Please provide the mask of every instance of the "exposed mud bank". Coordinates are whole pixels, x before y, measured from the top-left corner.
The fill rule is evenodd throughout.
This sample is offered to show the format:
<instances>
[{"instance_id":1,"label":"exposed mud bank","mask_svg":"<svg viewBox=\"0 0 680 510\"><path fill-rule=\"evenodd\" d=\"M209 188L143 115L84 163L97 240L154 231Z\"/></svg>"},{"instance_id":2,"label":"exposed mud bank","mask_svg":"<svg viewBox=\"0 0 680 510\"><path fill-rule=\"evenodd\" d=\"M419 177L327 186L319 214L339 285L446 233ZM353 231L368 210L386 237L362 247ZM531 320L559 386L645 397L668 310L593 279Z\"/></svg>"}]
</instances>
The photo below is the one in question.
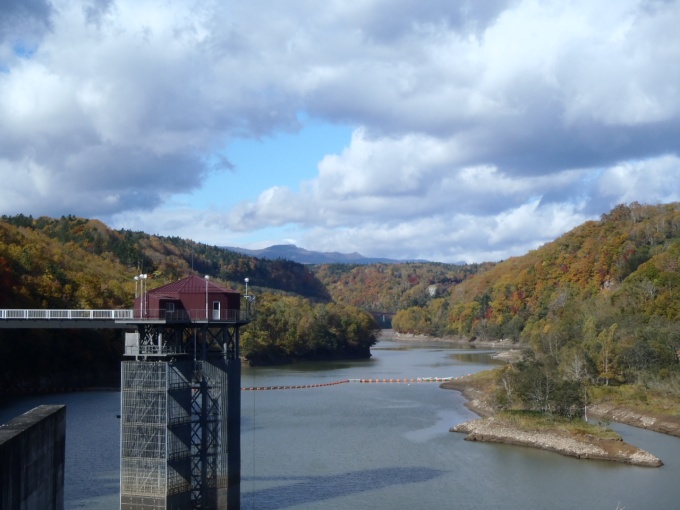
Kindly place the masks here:
<instances>
[{"instance_id":1,"label":"exposed mud bank","mask_svg":"<svg viewBox=\"0 0 680 510\"><path fill-rule=\"evenodd\" d=\"M575 436L568 432L557 429L548 431L529 431L518 428L493 416L482 419L469 421L449 429L453 432L462 432L467 434L465 439L469 441L481 441L525 446L553 452L581 459L593 459L611 461L646 467L658 467L662 465L661 460L648 452L620 440L596 438L592 436L584 435Z\"/></svg>"},{"instance_id":2,"label":"exposed mud bank","mask_svg":"<svg viewBox=\"0 0 680 510\"><path fill-rule=\"evenodd\" d=\"M450 343L468 347L509 349L518 346L513 341L508 339L494 340L490 340L472 339L460 336L448 337L433 337L424 335L420 335L400 333L390 329L385 329L380 332L379 340L384 340L408 342L415 342Z\"/></svg>"},{"instance_id":3,"label":"exposed mud bank","mask_svg":"<svg viewBox=\"0 0 680 510\"><path fill-rule=\"evenodd\" d=\"M679 437L680 437L680 417L664 415L651 412L644 412L607 403L591 405L588 409L589 416L625 424L632 426Z\"/></svg>"}]
</instances>

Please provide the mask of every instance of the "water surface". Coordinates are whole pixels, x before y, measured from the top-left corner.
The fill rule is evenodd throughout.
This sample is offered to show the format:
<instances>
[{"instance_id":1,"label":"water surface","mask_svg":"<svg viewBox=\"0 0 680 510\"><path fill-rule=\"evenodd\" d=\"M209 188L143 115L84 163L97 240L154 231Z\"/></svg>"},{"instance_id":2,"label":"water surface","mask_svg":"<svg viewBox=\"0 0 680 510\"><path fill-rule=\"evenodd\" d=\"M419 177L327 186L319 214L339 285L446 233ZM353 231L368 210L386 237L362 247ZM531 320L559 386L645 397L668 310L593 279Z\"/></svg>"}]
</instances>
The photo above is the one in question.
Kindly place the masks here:
<instances>
[{"instance_id":1,"label":"water surface","mask_svg":"<svg viewBox=\"0 0 680 510\"><path fill-rule=\"evenodd\" d=\"M464 400L458 392L440 389L436 383L348 384L294 390L242 392L242 509L351 509L402 510L451 508L462 509L617 509L677 508L680 495L680 439L619 425L611 425L628 440L658 456L666 463L662 468L642 468L599 461L583 461L523 447L466 442L463 435L447 432L451 426L476 416L464 407ZM118 508L119 431L120 395L117 391L43 396L17 400L0 410L0 422L41 404L67 404L67 434L65 496L67 509L111 510ZM309 385L356 378L460 377L495 365L488 351L462 349L444 344L412 344L381 342L374 348L372 360L329 363L310 363L280 367L244 368L243 386Z\"/></svg>"}]
</instances>

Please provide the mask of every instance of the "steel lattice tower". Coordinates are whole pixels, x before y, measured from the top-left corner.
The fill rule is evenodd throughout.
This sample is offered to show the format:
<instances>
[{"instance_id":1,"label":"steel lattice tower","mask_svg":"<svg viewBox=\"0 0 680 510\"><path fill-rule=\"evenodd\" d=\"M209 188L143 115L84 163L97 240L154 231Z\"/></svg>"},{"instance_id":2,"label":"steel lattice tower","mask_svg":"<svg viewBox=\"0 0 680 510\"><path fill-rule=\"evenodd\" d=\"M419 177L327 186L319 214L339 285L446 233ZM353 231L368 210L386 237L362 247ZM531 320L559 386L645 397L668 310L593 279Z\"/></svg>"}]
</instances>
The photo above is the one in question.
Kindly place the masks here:
<instances>
[{"instance_id":1,"label":"steel lattice tower","mask_svg":"<svg viewBox=\"0 0 680 510\"><path fill-rule=\"evenodd\" d=\"M246 295L246 311L221 310L216 300L213 314L208 314L208 285L206 280L205 318L197 318L190 313L177 313L173 306L173 317L145 316L132 322L138 331L126 334L126 355L135 358L121 362L121 510L199 509L204 510L223 509L238 510L240 506L240 386L241 372L239 354L240 328L249 322L251 302ZM217 299L218 291L211 287L210 297Z\"/></svg>"}]
</instances>

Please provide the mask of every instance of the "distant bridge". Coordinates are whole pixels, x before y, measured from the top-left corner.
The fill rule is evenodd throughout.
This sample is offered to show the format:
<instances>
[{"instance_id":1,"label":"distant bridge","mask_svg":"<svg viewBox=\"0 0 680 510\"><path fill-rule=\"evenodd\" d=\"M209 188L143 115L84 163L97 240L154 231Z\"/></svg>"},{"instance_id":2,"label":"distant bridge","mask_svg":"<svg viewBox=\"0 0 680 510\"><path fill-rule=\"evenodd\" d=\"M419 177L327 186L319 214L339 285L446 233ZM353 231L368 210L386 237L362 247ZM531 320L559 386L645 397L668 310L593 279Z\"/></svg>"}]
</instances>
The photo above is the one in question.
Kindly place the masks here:
<instances>
[{"instance_id":1,"label":"distant bridge","mask_svg":"<svg viewBox=\"0 0 680 510\"><path fill-rule=\"evenodd\" d=\"M368 310L368 313L370 313L381 328L382 329L387 329L391 328L392 319L397 314L394 312L388 312L382 311Z\"/></svg>"}]
</instances>

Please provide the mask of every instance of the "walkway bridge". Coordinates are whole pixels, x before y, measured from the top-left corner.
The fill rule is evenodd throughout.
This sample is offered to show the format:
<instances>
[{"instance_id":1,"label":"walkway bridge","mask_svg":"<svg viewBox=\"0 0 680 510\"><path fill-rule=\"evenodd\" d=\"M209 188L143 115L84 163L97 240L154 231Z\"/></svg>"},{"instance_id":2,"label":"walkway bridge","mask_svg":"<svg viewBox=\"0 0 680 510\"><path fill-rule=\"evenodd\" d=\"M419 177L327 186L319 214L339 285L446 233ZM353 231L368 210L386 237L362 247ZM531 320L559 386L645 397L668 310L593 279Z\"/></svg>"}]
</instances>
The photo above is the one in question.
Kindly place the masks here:
<instances>
[{"instance_id":1,"label":"walkway bridge","mask_svg":"<svg viewBox=\"0 0 680 510\"><path fill-rule=\"evenodd\" d=\"M0 328L42 329L63 328L73 329L86 328L99 328L103 329L114 328L130 328L130 320L134 318L134 310L120 310L74 309L70 310L64 309L55 309L51 310L41 309L0 309Z\"/></svg>"},{"instance_id":2,"label":"walkway bridge","mask_svg":"<svg viewBox=\"0 0 680 510\"><path fill-rule=\"evenodd\" d=\"M206 309L177 310L169 311L164 309L160 310L145 310L143 314L140 310L127 309L0 309L0 328L41 329L54 329L58 328L71 329L87 328L102 329L115 328L124 329L134 327L140 324L168 325L173 324L217 325L226 324L242 324L250 322L250 313L246 310L210 310L206 316Z\"/></svg>"}]
</instances>

